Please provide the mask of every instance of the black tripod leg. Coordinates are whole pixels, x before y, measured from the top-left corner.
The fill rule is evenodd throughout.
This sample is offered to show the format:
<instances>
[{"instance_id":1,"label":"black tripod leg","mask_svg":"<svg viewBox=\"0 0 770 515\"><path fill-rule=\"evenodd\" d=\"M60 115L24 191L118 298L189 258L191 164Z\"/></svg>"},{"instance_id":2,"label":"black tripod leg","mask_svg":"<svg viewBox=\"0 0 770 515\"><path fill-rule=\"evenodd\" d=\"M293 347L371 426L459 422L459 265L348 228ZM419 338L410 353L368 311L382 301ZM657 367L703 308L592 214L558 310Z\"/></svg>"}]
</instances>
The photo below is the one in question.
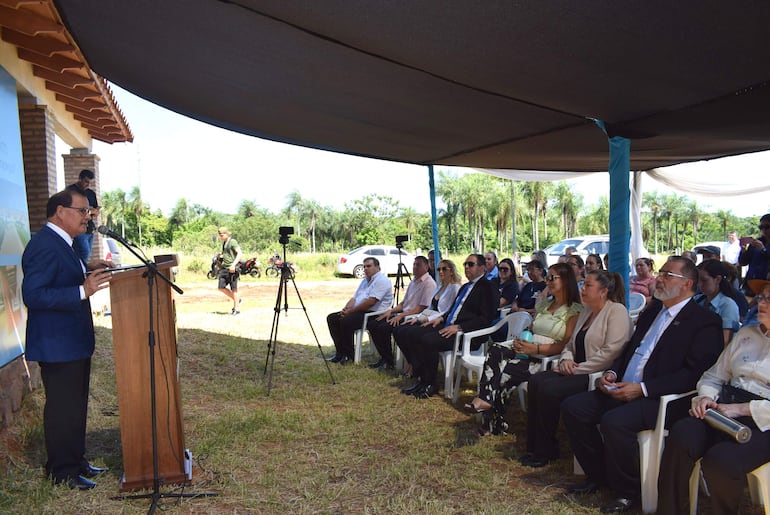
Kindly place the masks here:
<instances>
[{"instance_id":1,"label":"black tripod leg","mask_svg":"<svg viewBox=\"0 0 770 515\"><path fill-rule=\"evenodd\" d=\"M303 311L304 312L317 346L325 364L331 380L332 384L336 384L335 380L332 373L331 369L321 346L318 338L313 326L306 308L299 291L293 276L291 276L291 281L293 285L299 301Z\"/></svg>"},{"instance_id":2,"label":"black tripod leg","mask_svg":"<svg viewBox=\"0 0 770 515\"><path fill-rule=\"evenodd\" d=\"M269 396L272 384L272 377L277 343L277 339L280 315L282 294L285 292L285 282L280 280L274 310L274 315L272 323L270 337L268 343L265 365L263 376L267 374L267 395ZM269 365L269 373L268 370L268 363Z\"/></svg>"}]
</instances>

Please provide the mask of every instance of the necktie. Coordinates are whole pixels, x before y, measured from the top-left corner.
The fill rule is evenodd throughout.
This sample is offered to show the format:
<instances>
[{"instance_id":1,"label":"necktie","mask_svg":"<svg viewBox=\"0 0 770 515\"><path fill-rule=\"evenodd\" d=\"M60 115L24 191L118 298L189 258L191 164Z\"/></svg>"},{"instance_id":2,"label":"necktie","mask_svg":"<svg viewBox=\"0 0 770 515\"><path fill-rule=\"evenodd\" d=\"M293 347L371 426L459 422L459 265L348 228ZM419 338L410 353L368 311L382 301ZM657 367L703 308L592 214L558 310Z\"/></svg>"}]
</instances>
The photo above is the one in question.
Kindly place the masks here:
<instances>
[{"instance_id":1,"label":"necktie","mask_svg":"<svg viewBox=\"0 0 770 515\"><path fill-rule=\"evenodd\" d=\"M667 308L663 308L653 324L647 332L630 360L623 377L622 381L638 383L641 382L643 371L642 361L649 353L652 347L657 341L664 325L669 316L669 312Z\"/></svg>"},{"instance_id":2,"label":"necktie","mask_svg":"<svg viewBox=\"0 0 770 515\"><path fill-rule=\"evenodd\" d=\"M470 282L463 286L463 287L459 293L445 323L445 328L453 324L457 313L460 307L465 296L470 289L471 284Z\"/></svg>"}]
</instances>

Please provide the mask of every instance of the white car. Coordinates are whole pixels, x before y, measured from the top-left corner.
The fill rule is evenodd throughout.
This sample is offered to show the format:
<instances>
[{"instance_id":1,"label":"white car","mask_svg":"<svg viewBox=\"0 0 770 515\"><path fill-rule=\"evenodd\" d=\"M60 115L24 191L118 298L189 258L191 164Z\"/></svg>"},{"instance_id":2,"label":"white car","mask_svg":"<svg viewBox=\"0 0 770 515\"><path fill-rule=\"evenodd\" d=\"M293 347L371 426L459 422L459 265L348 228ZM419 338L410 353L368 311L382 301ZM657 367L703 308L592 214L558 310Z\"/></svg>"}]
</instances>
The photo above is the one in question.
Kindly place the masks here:
<instances>
[{"instance_id":1,"label":"white car","mask_svg":"<svg viewBox=\"0 0 770 515\"><path fill-rule=\"evenodd\" d=\"M545 249L548 261L547 267L548 267L558 262L558 258L563 255L568 247L575 247L578 253L584 260L590 254L599 254L603 257L609 252L609 235L589 235L587 236L579 236L563 240L560 242L550 246Z\"/></svg>"},{"instance_id":2,"label":"white car","mask_svg":"<svg viewBox=\"0 0 770 515\"><path fill-rule=\"evenodd\" d=\"M118 242L111 238L103 238L103 251L105 260L112 261L115 267L119 267L121 264L121 257L120 248Z\"/></svg>"},{"instance_id":3,"label":"white car","mask_svg":"<svg viewBox=\"0 0 770 515\"><path fill-rule=\"evenodd\" d=\"M396 246L378 245L367 245L355 249L346 254L339 256L336 267L336 273L339 275L350 275L360 279L365 277L363 262L367 257L374 257L379 261L382 272L388 275L396 275L398 270L399 258L399 250ZM405 271L411 275L414 256L400 248L401 261L405 266Z\"/></svg>"}]
</instances>

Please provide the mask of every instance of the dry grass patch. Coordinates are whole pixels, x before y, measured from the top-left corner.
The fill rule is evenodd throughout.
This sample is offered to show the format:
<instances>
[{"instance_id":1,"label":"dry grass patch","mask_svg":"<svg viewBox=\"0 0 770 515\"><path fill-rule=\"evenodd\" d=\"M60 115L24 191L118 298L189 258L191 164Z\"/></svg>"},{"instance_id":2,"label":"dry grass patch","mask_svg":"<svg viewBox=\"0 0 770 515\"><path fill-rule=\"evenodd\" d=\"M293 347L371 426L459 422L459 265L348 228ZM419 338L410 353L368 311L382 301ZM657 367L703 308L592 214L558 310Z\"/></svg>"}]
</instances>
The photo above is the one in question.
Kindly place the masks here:
<instances>
[{"instance_id":1,"label":"dry grass patch","mask_svg":"<svg viewBox=\"0 0 770 515\"><path fill-rule=\"evenodd\" d=\"M275 299L275 287L247 290L241 316L231 318L226 301L209 286L197 295L194 286L178 299L179 356L186 444L196 457L195 482L186 491L217 491L219 497L162 501L163 512L174 514L199 513L418 513L422 514L511 513L539 514L593 513L603 498L599 495L577 500L564 495L562 487L573 481L571 458L537 471L520 466L516 460L524 445L513 436L476 438L476 421L442 397L421 401L402 395L398 388L408 383L399 377L375 372L364 366L332 366L333 385L302 310L294 310L281 317L271 396L267 397L263 375ZM112 469L91 492L75 492L48 484L43 478L42 391L26 399L24 412L16 425L5 431L1 442L0 513L145 513L150 503L145 500L114 500L122 467L109 318L97 318L98 349L94 357L88 432L89 456ZM341 307L358 281L341 281L300 287L310 318L327 355L332 350L325 322L326 314ZM512 406L511 423L522 434L526 419ZM290 291L290 307L300 306ZM472 394L470 387L463 392L466 401ZM172 485L163 492L181 491Z\"/></svg>"}]
</instances>

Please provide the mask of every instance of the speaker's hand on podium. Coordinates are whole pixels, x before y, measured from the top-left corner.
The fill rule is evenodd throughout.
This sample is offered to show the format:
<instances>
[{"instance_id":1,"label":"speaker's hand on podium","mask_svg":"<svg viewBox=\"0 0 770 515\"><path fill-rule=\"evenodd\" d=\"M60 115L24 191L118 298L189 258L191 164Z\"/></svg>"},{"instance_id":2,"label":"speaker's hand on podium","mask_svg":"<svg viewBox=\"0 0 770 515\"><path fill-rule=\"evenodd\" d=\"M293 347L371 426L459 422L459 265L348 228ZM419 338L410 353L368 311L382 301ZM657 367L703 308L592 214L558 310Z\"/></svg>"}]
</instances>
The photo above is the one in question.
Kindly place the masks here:
<instances>
[{"instance_id":1,"label":"speaker's hand on podium","mask_svg":"<svg viewBox=\"0 0 770 515\"><path fill-rule=\"evenodd\" d=\"M111 272L104 269L99 269L88 274L83 284L84 290L87 297L89 297L98 291L108 287L112 274Z\"/></svg>"}]
</instances>

